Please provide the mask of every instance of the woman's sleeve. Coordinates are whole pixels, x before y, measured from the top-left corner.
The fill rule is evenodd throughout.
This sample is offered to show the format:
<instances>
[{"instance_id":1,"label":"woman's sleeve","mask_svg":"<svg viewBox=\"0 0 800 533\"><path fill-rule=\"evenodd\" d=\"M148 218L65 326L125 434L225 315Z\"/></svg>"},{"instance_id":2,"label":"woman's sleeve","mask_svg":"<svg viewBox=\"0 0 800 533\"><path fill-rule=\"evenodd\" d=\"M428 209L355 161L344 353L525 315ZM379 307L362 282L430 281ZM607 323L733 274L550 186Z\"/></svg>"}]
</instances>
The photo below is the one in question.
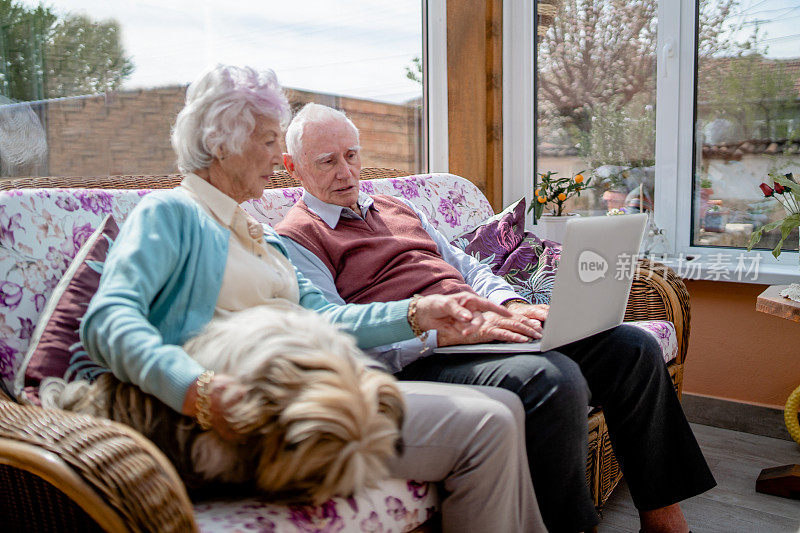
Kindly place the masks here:
<instances>
[{"instance_id":1,"label":"woman's sleeve","mask_svg":"<svg viewBox=\"0 0 800 533\"><path fill-rule=\"evenodd\" d=\"M327 301L323 295L299 270L295 268L300 294L300 305L305 308L311 309L321 313L328 317L331 321L340 325L342 329L355 337L360 348L365 349L394 343L415 337L407 320L409 300L405 300L383 303L337 305Z\"/></svg>"},{"instance_id":2,"label":"woman's sleeve","mask_svg":"<svg viewBox=\"0 0 800 533\"><path fill-rule=\"evenodd\" d=\"M155 198L145 197L129 216L108 255L98 289L87 310L80 328L81 339L88 354L95 361L109 368L120 380L138 385L144 392L152 394L180 413L187 390L204 370L180 346L165 344L159 332L147 319L151 303L168 282L181 260L181 221L183 217L180 205L171 204Z\"/></svg>"}]
</instances>

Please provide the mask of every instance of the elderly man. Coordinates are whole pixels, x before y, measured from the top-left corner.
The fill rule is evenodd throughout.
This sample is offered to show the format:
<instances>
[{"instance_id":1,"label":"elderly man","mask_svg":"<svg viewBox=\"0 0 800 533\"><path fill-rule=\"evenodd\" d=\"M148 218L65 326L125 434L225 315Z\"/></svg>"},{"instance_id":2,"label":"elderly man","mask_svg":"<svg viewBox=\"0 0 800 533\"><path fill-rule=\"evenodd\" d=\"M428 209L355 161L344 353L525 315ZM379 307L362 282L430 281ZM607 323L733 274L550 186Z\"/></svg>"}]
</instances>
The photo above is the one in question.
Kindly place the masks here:
<instances>
[{"instance_id":1,"label":"elderly man","mask_svg":"<svg viewBox=\"0 0 800 533\"><path fill-rule=\"evenodd\" d=\"M371 352L402 380L421 380L500 387L516 392L525 407L525 433L529 464L541 512L549 531L577 531L592 528L598 521L585 480L585 461L587 454L587 405L603 405L614 448L636 504L644 531L688 531L688 527L677 502L710 489L715 483L682 411L656 342L638 329L624 325L546 353L515 355L433 355L430 348L464 341L431 334L425 339L388 346ZM445 294L469 289L516 312L519 321L535 327L538 338L548 306L533 306L518 296L504 280L447 242L408 201L359 192L360 154L358 130L344 114L324 106L309 104L298 113L287 130L284 166L305 186L304 196L276 229L285 239L293 263L333 301L360 303L392 300L418 294ZM485 325L473 341L496 338L498 331L518 332L510 319L487 315Z\"/></svg>"}]
</instances>

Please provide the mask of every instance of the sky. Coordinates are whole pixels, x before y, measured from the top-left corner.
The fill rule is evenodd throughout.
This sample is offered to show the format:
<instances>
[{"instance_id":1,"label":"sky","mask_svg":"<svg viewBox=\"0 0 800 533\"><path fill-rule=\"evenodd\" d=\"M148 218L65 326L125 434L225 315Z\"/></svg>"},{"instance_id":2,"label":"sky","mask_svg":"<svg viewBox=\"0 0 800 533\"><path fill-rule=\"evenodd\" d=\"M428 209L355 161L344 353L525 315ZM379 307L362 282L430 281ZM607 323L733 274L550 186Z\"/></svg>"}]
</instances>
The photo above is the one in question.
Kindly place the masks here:
<instances>
[{"instance_id":1,"label":"sky","mask_svg":"<svg viewBox=\"0 0 800 533\"><path fill-rule=\"evenodd\" d=\"M735 24L743 24L741 30L736 33L737 39L745 40L751 34L757 24L761 37L760 42L767 47L767 56L774 58L795 58L800 57L800 0L740 0L740 5L731 18L731 22Z\"/></svg>"},{"instance_id":2,"label":"sky","mask_svg":"<svg viewBox=\"0 0 800 533\"><path fill-rule=\"evenodd\" d=\"M114 18L120 23L124 49L135 65L135 71L123 86L128 89L186 84L196 78L204 69L217 63L226 63L274 69L283 86L392 102L403 102L421 95L421 85L405 77L405 66L412 66L411 59L422 54L421 0L143 0L50 0L43 3L59 12L84 13L96 20ZM34 0L22 0L29 5L39 4Z\"/></svg>"},{"instance_id":3,"label":"sky","mask_svg":"<svg viewBox=\"0 0 800 533\"><path fill-rule=\"evenodd\" d=\"M97 20L114 18L121 24L124 49L136 66L124 87L128 89L187 84L206 68L220 62L274 69L283 86L398 103L421 96L421 85L405 77L405 66L411 66L411 59L422 54L422 0L46 0L45 4L60 12L84 13ZM800 0L742 0L731 21L745 23L736 38L746 39L757 21L772 58L800 57ZM39 0L21 0L24 4L37 5Z\"/></svg>"}]
</instances>

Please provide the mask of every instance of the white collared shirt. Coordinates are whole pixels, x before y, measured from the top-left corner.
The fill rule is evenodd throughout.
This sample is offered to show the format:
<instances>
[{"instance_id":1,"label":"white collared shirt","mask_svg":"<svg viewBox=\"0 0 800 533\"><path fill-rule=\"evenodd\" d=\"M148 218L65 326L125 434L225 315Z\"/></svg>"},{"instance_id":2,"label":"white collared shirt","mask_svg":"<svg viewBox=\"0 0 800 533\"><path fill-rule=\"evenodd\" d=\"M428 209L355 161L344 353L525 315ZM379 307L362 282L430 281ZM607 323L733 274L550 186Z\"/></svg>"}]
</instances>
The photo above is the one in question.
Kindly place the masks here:
<instances>
[{"instance_id":1,"label":"white collared shirt","mask_svg":"<svg viewBox=\"0 0 800 533\"><path fill-rule=\"evenodd\" d=\"M266 244L263 238L264 233L262 225L247 214L235 200L225 194L202 178L192 173L187 173L179 187L220 224L230 231L227 262L215 310L215 317L261 305L266 305L275 299L283 299L299 303L299 291L296 274L290 261L274 247Z\"/></svg>"},{"instance_id":2,"label":"white collared shirt","mask_svg":"<svg viewBox=\"0 0 800 533\"><path fill-rule=\"evenodd\" d=\"M305 190L302 197L304 202L311 211L319 216L331 229L335 229L338 223L341 218L358 219L362 219L366 218L366 213L371 209L378 210L375 206L372 197L360 190L356 203L360 211L360 215L350 208L324 202Z\"/></svg>"}]
</instances>

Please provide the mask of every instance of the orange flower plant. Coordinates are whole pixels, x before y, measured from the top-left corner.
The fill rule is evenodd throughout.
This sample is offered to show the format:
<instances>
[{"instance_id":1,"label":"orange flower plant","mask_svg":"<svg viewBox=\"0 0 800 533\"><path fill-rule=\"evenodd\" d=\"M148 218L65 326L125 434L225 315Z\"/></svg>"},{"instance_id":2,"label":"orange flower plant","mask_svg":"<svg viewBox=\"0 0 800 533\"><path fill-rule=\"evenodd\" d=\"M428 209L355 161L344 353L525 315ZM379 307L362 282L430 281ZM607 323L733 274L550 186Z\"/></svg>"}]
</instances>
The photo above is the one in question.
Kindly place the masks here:
<instances>
[{"instance_id":1,"label":"orange flower plant","mask_svg":"<svg viewBox=\"0 0 800 533\"><path fill-rule=\"evenodd\" d=\"M552 215L559 216L563 215L564 204L568 199L574 196L580 196L581 191L586 189L592 178L586 179L580 172L571 177L558 177L556 172L550 171L546 173L539 173L540 181L534 192L534 197L533 201L529 207L527 212L534 211L534 219L537 220L542 216L545 207L549 205L552 210Z\"/></svg>"}]
</instances>

